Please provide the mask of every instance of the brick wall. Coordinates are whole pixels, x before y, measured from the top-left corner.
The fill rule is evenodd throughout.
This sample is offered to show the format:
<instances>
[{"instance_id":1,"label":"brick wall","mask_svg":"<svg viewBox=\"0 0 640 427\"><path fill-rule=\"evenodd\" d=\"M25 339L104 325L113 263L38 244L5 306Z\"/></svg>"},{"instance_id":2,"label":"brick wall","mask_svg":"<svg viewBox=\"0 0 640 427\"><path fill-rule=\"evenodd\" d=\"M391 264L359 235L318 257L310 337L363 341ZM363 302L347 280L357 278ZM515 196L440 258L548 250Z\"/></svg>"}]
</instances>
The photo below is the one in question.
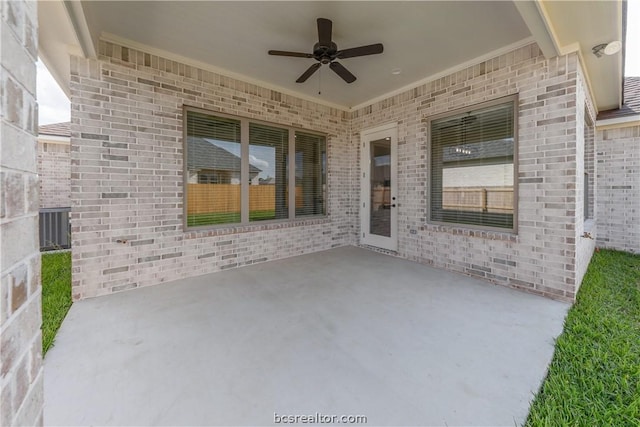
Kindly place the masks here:
<instances>
[{"instance_id":1,"label":"brick wall","mask_svg":"<svg viewBox=\"0 0 640 427\"><path fill-rule=\"evenodd\" d=\"M640 126L632 126L614 129L597 131L596 142L597 172L597 203L598 233L597 240L598 246L632 252L640 254Z\"/></svg>"},{"instance_id":2,"label":"brick wall","mask_svg":"<svg viewBox=\"0 0 640 427\"><path fill-rule=\"evenodd\" d=\"M354 243L354 180L351 159L358 157L348 138L348 113L142 52L101 41L98 60L71 58L71 163L73 274L73 299L85 298L274 259L282 258ZM320 132L328 134L328 216L324 219L311 219L279 224L227 228L211 231L184 231L183 226L183 165L182 104Z\"/></svg>"},{"instance_id":3,"label":"brick wall","mask_svg":"<svg viewBox=\"0 0 640 427\"><path fill-rule=\"evenodd\" d=\"M0 52L1 75L0 164L0 258L0 426L42 425L43 387L40 326L41 322L40 256L37 238L38 192L38 181L36 171L36 140L37 126L36 87L37 29L37 3L24 1L4 1L0 4L2 20L0 27L2 48Z\"/></svg>"},{"instance_id":4,"label":"brick wall","mask_svg":"<svg viewBox=\"0 0 640 427\"><path fill-rule=\"evenodd\" d=\"M597 223L592 216L585 220L589 211L585 212L585 197L587 197L591 207L597 200L593 191L589 191L593 196L585 196L589 187L585 185L584 173L591 173L589 181L593 184L593 175L597 169L594 156L593 124L596 116L595 109L587 88L587 83L581 67L578 66L576 96L576 172L577 176L576 185L576 193L575 216L576 220L575 235L576 248L575 252L576 262L575 293L579 288L595 249L595 239L598 234Z\"/></svg>"},{"instance_id":5,"label":"brick wall","mask_svg":"<svg viewBox=\"0 0 640 427\"><path fill-rule=\"evenodd\" d=\"M579 260L577 239L583 234L581 186L584 167L584 138L576 135L583 130L584 115L591 103L584 88L577 54L545 60L535 43L352 112L344 112L114 44L101 42L99 60L72 59L72 218L74 274L74 299L82 298L348 244L359 243L360 131L388 122L399 123L399 248L395 255L562 300L573 300L592 246L584 246ZM329 135L329 214L326 219L195 232L183 230L182 104L320 131ZM453 226L434 226L426 223L427 165L427 117L512 94L519 95L518 208L518 234L476 231Z\"/></svg>"},{"instance_id":6,"label":"brick wall","mask_svg":"<svg viewBox=\"0 0 640 427\"><path fill-rule=\"evenodd\" d=\"M580 64L576 54L545 60L536 45L532 44L355 111L353 115L351 139L358 141L362 130L384 123L398 122L399 240L398 256L478 277L500 284L564 300L573 300L577 286L576 259L576 237L579 225L577 203L578 184L576 103L581 103L581 110L585 108L585 96L578 97L576 93ZM428 140L427 120L430 116L513 94L519 95L518 204L518 234L476 231L454 226L429 225L426 211Z\"/></svg>"},{"instance_id":7,"label":"brick wall","mask_svg":"<svg viewBox=\"0 0 640 427\"><path fill-rule=\"evenodd\" d=\"M40 208L46 208L67 207L71 206L70 161L70 144L49 142L42 140L38 142L38 159L37 168L40 180Z\"/></svg>"}]
</instances>

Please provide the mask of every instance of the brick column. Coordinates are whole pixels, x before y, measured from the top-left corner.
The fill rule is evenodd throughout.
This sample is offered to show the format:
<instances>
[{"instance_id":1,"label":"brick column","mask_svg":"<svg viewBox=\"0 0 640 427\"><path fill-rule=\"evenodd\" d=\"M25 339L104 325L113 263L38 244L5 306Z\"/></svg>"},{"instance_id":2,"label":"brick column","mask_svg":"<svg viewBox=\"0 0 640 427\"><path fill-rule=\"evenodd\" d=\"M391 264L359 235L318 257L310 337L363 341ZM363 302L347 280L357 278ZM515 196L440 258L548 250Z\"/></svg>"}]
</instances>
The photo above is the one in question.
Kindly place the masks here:
<instances>
[{"instance_id":1,"label":"brick column","mask_svg":"<svg viewBox=\"0 0 640 427\"><path fill-rule=\"evenodd\" d=\"M37 3L33 1L1 1L0 48L0 88L1 98L0 121L0 268L1 272L0 297L0 426L25 425L42 425L43 393L43 371L42 366L40 260L38 237L38 179L36 171L36 144L37 122L36 82L37 38Z\"/></svg>"}]
</instances>

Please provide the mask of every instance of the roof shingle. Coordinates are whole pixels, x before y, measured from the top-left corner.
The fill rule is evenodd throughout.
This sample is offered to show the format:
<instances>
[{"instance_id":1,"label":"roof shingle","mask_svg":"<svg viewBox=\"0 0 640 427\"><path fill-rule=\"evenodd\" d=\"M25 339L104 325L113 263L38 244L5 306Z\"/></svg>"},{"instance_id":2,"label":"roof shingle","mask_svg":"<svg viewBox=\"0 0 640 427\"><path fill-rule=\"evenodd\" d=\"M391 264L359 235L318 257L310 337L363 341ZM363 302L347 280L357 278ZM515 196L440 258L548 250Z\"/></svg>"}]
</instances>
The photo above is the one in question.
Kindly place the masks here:
<instances>
[{"instance_id":1,"label":"roof shingle","mask_svg":"<svg viewBox=\"0 0 640 427\"><path fill-rule=\"evenodd\" d=\"M636 115L640 115L640 77L625 77L624 81L623 104L621 108L599 112L597 119L602 120L618 118Z\"/></svg>"},{"instance_id":2,"label":"roof shingle","mask_svg":"<svg viewBox=\"0 0 640 427\"><path fill-rule=\"evenodd\" d=\"M205 169L209 169L225 171L235 171L239 172L241 168L241 158L217 145L210 141L204 138L196 137L188 137L189 143L187 147L188 151L187 161L189 170ZM250 176L253 177L262 171L250 163Z\"/></svg>"},{"instance_id":3,"label":"roof shingle","mask_svg":"<svg viewBox=\"0 0 640 427\"><path fill-rule=\"evenodd\" d=\"M70 137L70 122L64 122L60 123L49 124L40 126L38 127L39 135L45 135L66 137Z\"/></svg>"}]
</instances>

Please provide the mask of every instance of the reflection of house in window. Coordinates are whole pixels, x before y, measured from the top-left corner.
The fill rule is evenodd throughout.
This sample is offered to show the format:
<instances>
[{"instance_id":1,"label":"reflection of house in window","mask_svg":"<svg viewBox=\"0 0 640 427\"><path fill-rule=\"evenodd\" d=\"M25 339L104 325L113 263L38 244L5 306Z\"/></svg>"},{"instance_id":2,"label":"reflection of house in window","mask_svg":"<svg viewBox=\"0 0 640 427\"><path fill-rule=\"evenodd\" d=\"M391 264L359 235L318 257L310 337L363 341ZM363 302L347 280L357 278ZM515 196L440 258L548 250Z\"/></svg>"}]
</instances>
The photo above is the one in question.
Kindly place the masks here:
<instances>
[{"instance_id":1,"label":"reflection of house in window","mask_svg":"<svg viewBox=\"0 0 640 427\"><path fill-rule=\"evenodd\" d=\"M513 183L514 171L513 164L514 142L513 137L497 140L462 144L446 147L443 153L443 208L468 211L507 213L513 212Z\"/></svg>"},{"instance_id":2,"label":"reflection of house in window","mask_svg":"<svg viewBox=\"0 0 640 427\"><path fill-rule=\"evenodd\" d=\"M390 209L391 177L390 142L383 140L379 141L373 141L371 144L371 155L372 159L371 172L371 203L372 215L379 217L370 223L378 225L383 221L387 227L387 231L371 229L371 233L388 236L390 232L390 217L388 213L384 213L381 218L376 212L381 209Z\"/></svg>"},{"instance_id":3,"label":"reflection of house in window","mask_svg":"<svg viewBox=\"0 0 640 427\"><path fill-rule=\"evenodd\" d=\"M240 180L241 158L216 144L225 144L221 142L203 138L189 137L189 155L187 158L189 175L188 180L189 183L208 184L240 184ZM262 171L250 164L249 168L250 180L252 180Z\"/></svg>"},{"instance_id":4,"label":"reflection of house in window","mask_svg":"<svg viewBox=\"0 0 640 427\"><path fill-rule=\"evenodd\" d=\"M515 131L515 97L511 97L509 101L495 105L487 104L459 114L431 120L430 220L436 222L443 222L515 230L515 167L514 163L517 141Z\"/></svg>"}]
</instances>

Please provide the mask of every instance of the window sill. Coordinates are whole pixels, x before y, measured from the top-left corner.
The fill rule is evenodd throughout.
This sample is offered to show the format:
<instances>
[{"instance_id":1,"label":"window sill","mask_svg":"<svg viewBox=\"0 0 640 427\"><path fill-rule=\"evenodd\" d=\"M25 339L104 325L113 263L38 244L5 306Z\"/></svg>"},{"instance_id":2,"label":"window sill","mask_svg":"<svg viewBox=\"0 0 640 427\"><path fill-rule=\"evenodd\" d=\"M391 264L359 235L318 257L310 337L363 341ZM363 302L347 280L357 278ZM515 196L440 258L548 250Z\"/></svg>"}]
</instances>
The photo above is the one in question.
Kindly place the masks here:
<instances>
[{"instance_id":1,"label":"window sill","mask_svg":"<svg viewBox=\"0 0 640 427\"><path fill-rule=\"evenodd\" d=\"M308 218L274 222L256 223L244 225L220 226L213 228L212 227L195 229L190 228L184 229L184 239L192 239L206 237L219 236L271 230L314 225L330 223L330 216L316 216Z\"/></svg>"},{"instance_id":2,"label":"window sill","mask_svg":"<svg viewBox=\"0 0 640 427\"><path fill-rule=\"evenodd\" d=\"M422 226L422 230L426 231L447 233L455 235L493 240L516 242L518 241L518 235L508 231L485 230L481 229L466 228L456 225L432 224L427 223Z\"/></svg>"}]
</instances>

